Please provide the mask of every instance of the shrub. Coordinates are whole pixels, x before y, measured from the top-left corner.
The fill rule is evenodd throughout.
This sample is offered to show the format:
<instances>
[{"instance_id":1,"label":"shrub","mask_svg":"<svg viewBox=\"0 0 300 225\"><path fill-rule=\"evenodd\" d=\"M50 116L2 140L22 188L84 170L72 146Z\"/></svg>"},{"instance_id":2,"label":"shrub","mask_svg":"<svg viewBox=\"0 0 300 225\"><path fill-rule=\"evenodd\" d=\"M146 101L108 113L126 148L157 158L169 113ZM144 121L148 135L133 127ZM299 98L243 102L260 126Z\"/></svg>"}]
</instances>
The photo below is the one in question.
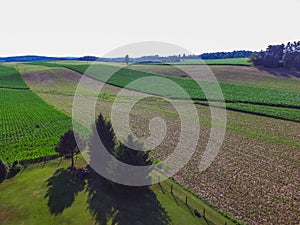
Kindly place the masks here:
<instances>
[{"instance_id":1,"label":"shrub","mask_svg":"<svg viewBox=\"0 0 300 225\"><path fill-rule=\"evenodd\" d=\"M6 178L8 171L8 167L6 163L2 160L0 158L0 182L1 182Z\"/></svg>"},{"instance_id":2,"label":"shrub","mask_svg":"<svg viewBox=\"0 0 300 225\"><path fill-rule=\"evenodd\" d=\"M22 170L22 167L16 159L9 167L8 173L7 174L7 178L11 178L15 176L17 174Z\"/></svg>"}]
</instances>

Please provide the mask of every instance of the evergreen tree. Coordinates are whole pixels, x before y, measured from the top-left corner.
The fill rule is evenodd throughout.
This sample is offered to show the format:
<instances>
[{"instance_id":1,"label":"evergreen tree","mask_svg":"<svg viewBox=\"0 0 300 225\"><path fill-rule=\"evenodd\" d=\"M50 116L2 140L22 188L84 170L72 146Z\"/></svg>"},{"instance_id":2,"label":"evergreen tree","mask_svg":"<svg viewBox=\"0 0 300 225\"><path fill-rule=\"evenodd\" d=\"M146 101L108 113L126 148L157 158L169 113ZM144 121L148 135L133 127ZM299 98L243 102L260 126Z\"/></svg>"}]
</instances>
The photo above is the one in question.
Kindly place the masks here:
<instances>
[{"instance_id":1,"label":"evergreen tree","mask_svg":"<svg viewBox=\"0 0 300 225\"><path fill-rule=\"evenodd\" d=\"M71 159L71 168L75 167L74 166L74 155L79 153L80 151L78 148L75 136L76 135L78 141L81 141L81 139L78 134L75 134L73 130L70 130L65 133L65 134L61 136L59 143L57 144L55 148L56 152L58 152L60 156L64 156L72 158Z\"/></svg>"}]
</instances>

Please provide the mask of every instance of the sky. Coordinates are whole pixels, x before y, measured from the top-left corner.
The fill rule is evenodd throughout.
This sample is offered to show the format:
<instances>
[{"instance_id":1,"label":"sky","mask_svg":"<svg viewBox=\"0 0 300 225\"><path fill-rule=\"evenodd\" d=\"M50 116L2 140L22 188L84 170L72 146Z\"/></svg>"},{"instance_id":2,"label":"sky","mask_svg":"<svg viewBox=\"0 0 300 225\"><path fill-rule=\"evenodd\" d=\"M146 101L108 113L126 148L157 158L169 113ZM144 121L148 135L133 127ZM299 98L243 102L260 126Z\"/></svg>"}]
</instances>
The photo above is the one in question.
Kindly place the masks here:
<instances>
[{"instance_id":1,"label":"sky","mask_svg":"<svg viewBox=\"0 0 300 225\"><path fill-rule=\"evenodd\" d=\"M264 49L270 44L279 44L300 39L299 19L300 0L204 0L187 0L183 1L175 0L153 0L149 1L139 0L87 0L83 1L75 0L2 0L0 18L1 23L0 44L0 57L18 55L76 56L93 55L101 57L113 50L123 46L137 42L150 41L164 42L176 45L188 50L195 55L207 52L241 50L259 50ZM176 54L176 48L168 54Z\"/></svg>"}]
</instances>

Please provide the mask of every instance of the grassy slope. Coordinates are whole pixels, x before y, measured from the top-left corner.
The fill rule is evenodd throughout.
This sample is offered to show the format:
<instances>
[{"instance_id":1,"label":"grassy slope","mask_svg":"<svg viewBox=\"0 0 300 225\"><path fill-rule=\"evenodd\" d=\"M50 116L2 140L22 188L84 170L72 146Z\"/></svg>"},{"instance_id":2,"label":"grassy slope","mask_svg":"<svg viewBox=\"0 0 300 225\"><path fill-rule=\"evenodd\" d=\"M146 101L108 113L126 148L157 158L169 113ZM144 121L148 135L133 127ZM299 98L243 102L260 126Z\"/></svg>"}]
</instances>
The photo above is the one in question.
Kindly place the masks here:
<instances>
[{"instance_id":1,"label":"grassy slope","mask_svg":"<svg viewBox=\"0 0 300 225\"><path fill-rule=\"evenodd\" d=\"M64 159L60 165L59 160L53 160L44 164L42 163L28 166L21 174L0 184L0 220L2 225L15 224L92 224L97 223L110 224L114 221L119 221L123 224L133 224L138 218L142 224L161 224L164 219L169 216L173 224L207 224L203 218L199 219L192 214L184 202L185 196L188 196L189 204L191 209L196 208L202 212L204 207L206 210L206 219L214 221L214 224L235 224L223 216L218 212L189 192L184 190L177 184L170 180L162 183L164 194L158 185L153 185L149 191L149 195L156 194L149 199L132 199L129 203L123 199L104 191L103 187L99 186L96 193L91 191L93 188L92 183L97 186L93 180L87 180L85 184L75 179L74 175L66 170L70 162ZM75 165L84 167L85 163L80 156ZM169 191L171 183L174 187L174 192L178 205ZM149 211L139 210L147 207Z\"/></svg>"},{"instance_id":2,"label":"grassy slope","mask_svg":"<svg viewBox=\"0 0 300 225\"><path fill-rule=\"evenodd\" d=\"M4 66L0 64L0 88L2 87L20 89L28 89L28 87L21 76L20 75L14 68Z\"/></svg>"},{"instance_id":3,"label":"grassy slope","mask_svg":"<svg viewBox=\"0 0 300 225\"><path fill-rule=\"evenodd\" d=\"M241 219L246 221L250 224L254 223L263 224L267 221L274 224L283 218L290 218L290 221L298 221L296 211L291 209L294 202L292 193L293 187L297 186L297 181L294 179L296 170L291 168L297 168L297 158L299 146L298 129L300 123L296 123L229 111L228 114L227 136L224 143L224 148L220 151L221 155L216 164L212 165L210 172L197 176L190 171L197 171L198 165L188 167L180 176L180 182L203 196L211 202ZM166 118L171 118L174 113L174 109L166 109L166 106L149 102L145 102L145 105L140 105L144 108L147 107L147 111L143 110L135 111L133 115L135 119L132 128L138 127L139 128L146 124L145 129L147 131L149 118L141 119L148 113L157 112L151 118L155 116L163 117L166 113ZM61 106L53 104L62 110L72 106L67 104L72 102L72 96L58 95L54 102L63 104ZM210 119L208 107L197 106L199 109L201 124L209 124ZM281 189L283 184L281 178L290 184L291 193L282 193ZM44 96L47 102L54 95L45 93ZM172 122L171 132L176 130L176 120ZM258 198L252 198L266 192L269 193ZM100 112L106 111L106 108L101 105ZM71 114L71 107L65 111ZM199 146L206 145L202 140ZM166 148L173 142L167 142ZM204 183L199 182L204 179ZM259 206L263 205L263 210ZM246 197L243 193L247 193Z\"/></svg>"}]
</instances>

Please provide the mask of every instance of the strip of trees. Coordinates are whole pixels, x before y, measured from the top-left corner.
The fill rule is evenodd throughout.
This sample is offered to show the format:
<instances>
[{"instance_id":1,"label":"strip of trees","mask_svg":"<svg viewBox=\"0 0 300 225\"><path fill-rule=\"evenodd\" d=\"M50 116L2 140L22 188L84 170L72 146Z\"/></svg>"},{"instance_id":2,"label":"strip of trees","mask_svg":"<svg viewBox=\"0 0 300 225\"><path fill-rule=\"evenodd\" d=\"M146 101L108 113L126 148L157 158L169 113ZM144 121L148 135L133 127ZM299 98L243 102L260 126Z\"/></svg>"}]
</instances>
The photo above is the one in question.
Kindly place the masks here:
<instances>
[{"instance_id":1,"label":"strip of trees","mask_svg":"<svg viewBox=\"0 0 300 225\"><path fill-rule=\"evenodd\" d=\"M204 53L200 55L200 58L204 60L217 59L237 58L247 58L251 55L257 52L242 50L238 50L240 51L224 52L220 52L208 53Z\"/></svg>"},{"instance_id":2,"label":"strip of trees","mask_svg":"<svg viewBox=\"0 0 300 225\"><path fill-rule=\"evenodd\" d=\"M263 66L269 68L273 68L284 67L290 69L300 69L300 41L296 42L296 41L292 43L290 42L285 45L286 44L276 45L269 45L266 51L261 51L261 52L250 55L249 60L249 61L253 63L254 66Z\"/></svg>"},{"instance_id":3,"label":"strip of trees","mask_svg":"<svg viewBox=\"0 0 300 225\"><path fill-rule=\"evenodd\" d=\"M97 119L95 124L92 128L92 132L89 138L88 145L89 148L90 164L94 165L101 164L105 167L108 173L111 177L118 178L120 169L114 162L113 160L109 161L105 161L99 157L99 152L104 151L108 151L113 157L122 162L128 164L136 166L148 166L153 164L149 157L149 151L143 151L144 147L143 144L136 140L130 135L126 138L125 144L124 144L117 140L114 130L110 121L105 119L101 113ZM79 133L69 130L65 134L61 136L59 143L56 145L55 149L61 157L71 158L71 164L70 169L74 169L74 156L80 153L80 151L77 144L81 146L85 145L85 141L81 138ZM111 181L105 180L105 183L111 186L113 189L126 191L139 188L130 188L124 185L120 185ZM89 168L89 171L95 174L92 168ZM102 145L99 145L99 138L100 138ZM131 148L127 146L134 146L134 149ZM141 149L139 150L133 150L135 149ZM79 141L80 143L76 143ZM1 170L1 163L0 168Z\"/></svg>"}]
</instances>

